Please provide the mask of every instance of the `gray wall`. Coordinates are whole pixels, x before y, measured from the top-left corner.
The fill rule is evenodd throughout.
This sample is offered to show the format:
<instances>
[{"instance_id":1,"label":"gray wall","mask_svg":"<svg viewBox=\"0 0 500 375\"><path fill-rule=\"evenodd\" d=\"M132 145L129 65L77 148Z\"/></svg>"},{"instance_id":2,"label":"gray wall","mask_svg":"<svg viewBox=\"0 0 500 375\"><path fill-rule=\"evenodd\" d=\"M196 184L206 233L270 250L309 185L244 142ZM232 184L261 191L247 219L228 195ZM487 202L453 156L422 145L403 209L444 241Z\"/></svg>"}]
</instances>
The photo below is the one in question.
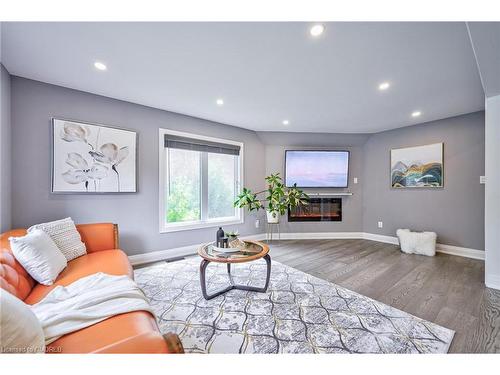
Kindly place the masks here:
<instances>
[{"instance_id":1,"label":"gray wall","mask_svg":"<svg viewBox=\"0 0 500 375\"><path fill-rule=\"evenodd\" d=\"M122 246L129 255L195 244L213 239L214 228L160 234L158 228L158 128L165 128L242 141L245 145L245 186L254 189L264 188L263 176L277 171L283 173L285 149L315 148L346 149L351 151L350 183L348 190L354 192L353 197L343 197L343 222L289 223L283 219L282 228L284 232L365 232L394 236L397 227L408 227L418 230L436 230L441 243L484 250L484 185L479 185L479 176L484 174L484 112L480 112L376 134L326 134L271 132L255 132L69 89L11 76L12 156L2 153L2 169L12 161L12 226L26 227L39 222L72 216L76 222L112 221L120 225ZM139 132L139 193L135 194L85 196L81 195L50 195L50 118L62 117L135 129ZM394 190L390 189L389 153L391 148L443 141L445 145L445 188L437 190ZM261 214L246 215L245 224L233 227L243 234L255 234L265 230L254 226L256 217L263 218ZM384 229L377 228L377 221L384 221ZM10 203L8 194L1 202ZM359 184L353 184L353 177L358 177Z\"/></svg>"},{"instance_id":2,"label":"gray wall","mask_svg":"<svg viewBox=\"0 0 500 375\"><path fill-rule=\"evenodd\" d=\"M345 189L303 189L307 193L313 193L317 192L328 193L350 191L354 196L342 196L342 205L343 217L341 222L288 222L286 216L282 221L280 226L282 232L298 233L303 232L362 232L362 181L363 143L368 139L369 135L300 133L260 132L259 136L266 145L266 175L278 172L284 177L284 160L285 150L302 149L329 149L350 150L349 188ZM358 178L358 184L353 183L354 176Z\"/></svg>"},{"instance_id":3,"label":"gray wall","mask_svg":"<svg viewBox=\"0 0 500 375\"><path fill-rule=\"evenodd\" d=\"M479 183L480 176L484 175L485 145L484 111L375 134L370 137L364 147L363 227L365 232L394 236L397 228L437 231L439 243L484 250L484 186ZM390 189L390 148L444 142L444 188L433 190L426 189L418 190ZM377 221L383 221L384 229L377 228Z\"/></svg>"},{"instance_id":4,"label":"gray wall","mask_svg":"<svg viewBox=\"0 0 500 375\"><path fill-rule=\"evenodd\" d=\"M0 64L0 231L5 231L11 228L11 79L9 74L2 64Z\"/></svg>"},{"instance_id":5,"label":"gray wall","mask_svg":"<svg viewBox=\"0 0 500 375\"><path fill-rule=\"evenodd\" d=\"M107 221L119 223L122 248L130 255L184 246L211 240L215 234L215 228L160 234L158 212L158 128L165 128L240 141L244 143L245 159L244 177L246 186L256 189L263 187L265 149L255 132L104 97L12 76L12 145L12 179L14 188L12 192L13 213L12 218L14 227L26 227L36 223L70 216L78 223ZM60 117L135 129L139 134L139 194L94 195L50 195L50 121L51 117ZM243 234L251 234L262 231L255 228L253 217L246 217L245 224L233 227Z\"/></svg>"}]
</instances>

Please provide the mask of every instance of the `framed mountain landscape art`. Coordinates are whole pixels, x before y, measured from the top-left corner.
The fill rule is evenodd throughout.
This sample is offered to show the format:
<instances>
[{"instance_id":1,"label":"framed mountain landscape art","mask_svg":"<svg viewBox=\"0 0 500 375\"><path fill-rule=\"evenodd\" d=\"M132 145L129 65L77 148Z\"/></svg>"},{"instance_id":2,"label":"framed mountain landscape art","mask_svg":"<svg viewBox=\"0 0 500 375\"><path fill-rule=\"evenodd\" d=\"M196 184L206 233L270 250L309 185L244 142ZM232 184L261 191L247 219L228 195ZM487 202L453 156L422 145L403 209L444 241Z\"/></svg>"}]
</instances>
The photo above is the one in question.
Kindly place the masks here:
<instances>
[{"instance_id":1,"label":"framed mountain landscape art","mask_svg":"<svg viewBox=\"0 0 500 375\"><path fill-rule=\"evenodd\" d=\"M134 131L96 124L60 119L52 119L52 193L87 193L91 194L106 193L132 193L137 192L137 133Z\"/></svg>"},{"instance_id":2,"label":"framed mountain landscape art","mask_svg":"<svg viewBox=\"0 0 500 375\"><path fill-rule=\"evenodd\" d=\"M443 143L436 143L427 145L401 148L391 150L391 186L396 189L403 188L443 188Z\"/></svg>"}]
</instances>

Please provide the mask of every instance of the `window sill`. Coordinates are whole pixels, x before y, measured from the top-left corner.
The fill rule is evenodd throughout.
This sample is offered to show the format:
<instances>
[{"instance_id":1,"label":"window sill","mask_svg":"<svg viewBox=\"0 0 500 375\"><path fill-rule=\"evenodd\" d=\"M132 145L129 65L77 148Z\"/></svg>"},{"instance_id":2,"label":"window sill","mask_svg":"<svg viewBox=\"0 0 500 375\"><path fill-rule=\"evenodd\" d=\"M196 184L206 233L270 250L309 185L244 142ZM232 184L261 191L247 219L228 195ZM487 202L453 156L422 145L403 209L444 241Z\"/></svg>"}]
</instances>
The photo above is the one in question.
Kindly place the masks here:
<instances>
[{"instance_id":1,"label":"window sill","mask_svg":"<svg viewBox=\"0 0 500 375\"><path fill-rule=\"evenodd\" d=\"M226 220L218 220L202 222L190 223L176 225L166 226L160 229L160 233L168 233L175 232L192 230L208 228L216 227L224 225L235 225L244 223L243 219L230 218Z\"/></svg>"}]
</instances>

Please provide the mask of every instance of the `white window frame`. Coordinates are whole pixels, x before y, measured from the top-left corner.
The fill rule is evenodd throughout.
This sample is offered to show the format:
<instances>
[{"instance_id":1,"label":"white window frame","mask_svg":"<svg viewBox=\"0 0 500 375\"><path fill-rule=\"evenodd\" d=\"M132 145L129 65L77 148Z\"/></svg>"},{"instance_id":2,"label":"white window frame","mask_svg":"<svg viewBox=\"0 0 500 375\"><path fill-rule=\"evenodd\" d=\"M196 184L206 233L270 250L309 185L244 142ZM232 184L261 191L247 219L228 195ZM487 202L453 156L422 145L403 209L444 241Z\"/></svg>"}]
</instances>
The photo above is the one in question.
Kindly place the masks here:
<instances>
[{"instance_id":1,"label":"white window frame","mask_svg":"<svg viewBox=\"0 0 500 375\"><path fill-rule=\"evenodd\" d=\"M167 171L168 163L168 150L164 145L164 139L166 134L179 136L202 140L239 146L240 150L238 168L235 182L236 194L239 194L244 184L243 180L244 176L244 144L240 142L212 137L160 128L159 131L159 229L160 233L167 233L179 231L215 227L223 225L235 225L244 223L244 216L243 209L235 209L236 214L234 217L210 219L195 221L172 223L168 223L166 219L167 206L164 192L168 182L168 175ZM202 198L207 195L205 184L202 182L201 190L201 206L202 211L206 212L208 202ZM207 163L207 158L202 155L202 172L203 170L203 163ZM202 176L202 181L206 180L207 176Z\"/></svg>"}]
</instances>

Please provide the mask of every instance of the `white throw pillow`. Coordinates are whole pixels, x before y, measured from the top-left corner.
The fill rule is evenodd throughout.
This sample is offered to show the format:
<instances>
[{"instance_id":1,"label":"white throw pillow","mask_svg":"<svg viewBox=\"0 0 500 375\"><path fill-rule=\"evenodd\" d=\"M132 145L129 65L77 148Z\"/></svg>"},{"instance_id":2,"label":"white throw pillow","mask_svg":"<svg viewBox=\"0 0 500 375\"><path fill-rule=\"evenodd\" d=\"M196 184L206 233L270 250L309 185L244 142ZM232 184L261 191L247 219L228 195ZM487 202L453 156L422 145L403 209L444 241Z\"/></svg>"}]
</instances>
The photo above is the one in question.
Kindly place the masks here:
<instances>
[{"instance_id":1,"label":"white throw pillow","mask_svg":"<svg viewBox=\"0 0 500 375\"><path fill-rule=\"evenodd\" d=\"M86 249L85 244L81 241L81 237L72 219L69 217L64 219L40 224L35 225L29 228L28 233L35 229L41 229L49 235L66 258L69 261L86 254Z\"/></svg>"},{"instance_id":2,"label":"white throw pillow","mask_svg":"<svg viewBox=\"0 0 500 375\"><path fill-rule=\"evenodd\" d=\"M1 288L0 291L0 353L43 353L45 350L45 340L43 330L40 322L32 311L30 307L21 300Z\"/></svg>"},{"instance_id":3,"label":"white throw pillow","mask_svg":"<svg viewBox=\"0 0 500 375\"><path fill-rule=\"evenodd\" d=\"M398 229L396 233L399 239L401 251L405 253L412 254L419 254L429 256L434 256L436 251L436 244L437 236L435 232L412 232L408 229Z\"/></svg>"},{"instance_id":4,"label":"white throw pillow","mask_svg":"<svg viewBox=\"0 0 500 375\"><path fill-rule=\"evenodd\" d=\"M47 233L39 229L35 229L22 237L10 237L9 239L13 255L31 276L39 283L45 285L52 285L54 281L62 270L68 265L65 257Z\"/></svg>"}]
</instances>

